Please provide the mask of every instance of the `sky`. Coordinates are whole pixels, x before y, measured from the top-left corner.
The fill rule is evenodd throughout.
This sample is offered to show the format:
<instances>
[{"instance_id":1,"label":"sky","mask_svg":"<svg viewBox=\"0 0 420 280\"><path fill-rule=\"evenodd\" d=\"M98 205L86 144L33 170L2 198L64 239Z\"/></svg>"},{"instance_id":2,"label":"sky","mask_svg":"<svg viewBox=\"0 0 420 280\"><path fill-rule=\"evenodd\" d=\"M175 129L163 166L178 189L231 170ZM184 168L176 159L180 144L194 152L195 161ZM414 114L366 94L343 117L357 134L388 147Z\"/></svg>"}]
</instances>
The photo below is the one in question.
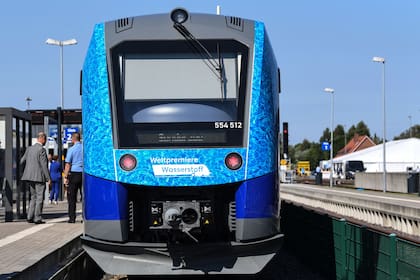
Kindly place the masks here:
<instances>
[{"instance_id":1,"label":"sky","mask_svg":"<svg viewBox=\"0 0 420 280\"><path fill-rule=\"evenodd\" d=\"M58 1L54 0L31 1L15 0L0 2L0 15L1 36L0 43L0 107L12 107L22 110L29 108L25 98L31 97L30 109L53 109L60 105L60 48L45 44L47 38L62 40L77 38L78 45L64 47L64 108L80 108L79 77L94 25L98 23L125 17L159 13L168 13L177 7L186 8L189 12L216 13L216 6L220 5L222 15L230 15L264 22L281 71L282 91L280 95L280 112L281 122L289 122L289 144L296 144L305 140L318 142L324 130L330 127L331 117L331 94L324 92L324 87L334 88L334 127L338 124L344 125L345 129L362 121L368 126L372 135L383 136L383 84L382 76L385 65L386 137L388 141L413 125L420 123L420 0L270 0L191 0L187 1L165 0L87 0ZM386 65L372 62L372 56L385 57Z\"/></svg>"}]
</instances>

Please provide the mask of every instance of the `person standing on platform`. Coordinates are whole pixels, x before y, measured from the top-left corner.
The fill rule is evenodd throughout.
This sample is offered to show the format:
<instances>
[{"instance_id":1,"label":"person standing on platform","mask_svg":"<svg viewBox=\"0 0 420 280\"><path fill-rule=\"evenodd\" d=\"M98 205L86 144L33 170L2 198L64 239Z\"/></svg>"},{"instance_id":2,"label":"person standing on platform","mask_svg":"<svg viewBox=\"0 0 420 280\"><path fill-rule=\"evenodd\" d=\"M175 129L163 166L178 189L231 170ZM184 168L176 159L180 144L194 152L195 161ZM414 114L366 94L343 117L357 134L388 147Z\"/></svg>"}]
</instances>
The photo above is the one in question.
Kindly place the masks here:
<instances>
[{"instance_id":1,"label":"person standing on platform","mask_svg":"<svg viewBox=\"0 0 420 280\"><path fill-rule=\"evenodd\" d=\"M72 138L71 138L73 145L68 151L65 161L64 178L64 184L68 185L67 190L68 205L69 223L75 223L76 217L76 207L77 193L79 189L81 192L82 184L83 160L83 152L82 145L80 141L80 133L77 132L72 134Z\"/></svg>"},{"instance_id":2,"label":"person standing on platform","mask_svg":"<svg viewBox=\"0 0 420 280\"><path fill-rule=\"evenodd\" d=\"M48 167L47 153L43 146L46 144L46 133L40 132L37 137L37 142L33 145L27 148L20 161L20 165L25 164L25 166L21 180L26 181L30 189L31 197L27 221L30 223L41 224L45 223L42 219L42 214L44 195L46 186L45 183L51 184L51 179Z\"/></svg>"},{"instance_id":3,"label":"person standing on platform","mask_svg":"<svg viewBox=\"0 0 420 280\"><path fill-rule=\"evenodd\" d=\"M58 155L54 155L51 162L50 167L50 172L52 183L51 189L50 192L49 201L50 205L52 203L57 204L59 194L60 190L60 185L61 175L62 169L60 163L56 160L58 160Z\"/></svg>"}]
</instances>

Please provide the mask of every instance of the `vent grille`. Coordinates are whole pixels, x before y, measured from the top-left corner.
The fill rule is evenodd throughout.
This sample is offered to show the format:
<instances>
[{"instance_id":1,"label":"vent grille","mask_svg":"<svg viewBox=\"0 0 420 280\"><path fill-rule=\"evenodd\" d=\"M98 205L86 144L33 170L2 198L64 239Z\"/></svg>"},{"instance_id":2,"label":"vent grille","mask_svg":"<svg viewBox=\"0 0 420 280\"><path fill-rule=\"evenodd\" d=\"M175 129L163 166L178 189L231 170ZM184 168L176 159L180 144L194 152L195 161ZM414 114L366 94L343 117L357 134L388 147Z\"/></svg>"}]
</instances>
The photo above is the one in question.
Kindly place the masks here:
<instances>
[{"instance_id":1,"label":"vent grille","mask_svg":"<svg viewBox=\"0 0 420 280\"><path fill-rule=\"evenodd\" d=\"M233 201L229 203L229 220L228 222L230 231L232 232L236 231L236 203L237 202Z\"/></svg>"},{"instance_id":2,"label":"vent grille","mask_svg":"<svg viewBox=\"0 0 420 280\"><path fill-rule=\"evenodd\" d=\"M244 20L238 17L226 17L226 23L228 27L239 31L243 32Z\"/></svg>"},{"instance_id":3,"label":"vent grille","mask_svg":"<svg viewBox=\"0 0 420 280\"><path fill-rule=\"evenodd\" d=\"M123 18L115 21L116 33L122 32L132 28L133 26L133 18Z\"/></svg>"},{"instance_id":4,"label":"vent grille","mask_svg":"<svg viewBox=\"0 0 420 280\"><path fill-rule=\"evenodd\" d=\"M134 203L133 201L129 201L128 216L129 214L129 230L130 232L134 232Z\"/></svg>"}]
</instances>

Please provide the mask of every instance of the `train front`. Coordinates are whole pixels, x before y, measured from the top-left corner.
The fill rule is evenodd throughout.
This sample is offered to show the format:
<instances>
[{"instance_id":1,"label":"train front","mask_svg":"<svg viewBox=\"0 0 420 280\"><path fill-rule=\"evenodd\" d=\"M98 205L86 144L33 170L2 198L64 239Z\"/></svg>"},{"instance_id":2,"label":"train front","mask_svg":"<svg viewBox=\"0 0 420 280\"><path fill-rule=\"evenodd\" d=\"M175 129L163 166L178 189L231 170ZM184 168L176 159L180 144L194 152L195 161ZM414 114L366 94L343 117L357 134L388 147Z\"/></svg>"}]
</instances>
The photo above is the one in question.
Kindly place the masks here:
<instances>
[{"instance_id":1,"label":"train front","mask_svg":"<svg viewBox=\"0 0 420 280\"><path fill-rule=\"evenodd\" d=\"M84 161L84 233L82 240L85 249L104 271L111 274L146 275L222 273L227 274L253 274L262 270L280 248L282 239L279 227L280 211L277 160L279 115L278 106L279 73L263 23L235 17L189 13L182 9L176 9L170 14L132 17L96 25L83 67L82 90Z\"/></svg>"}]
</instances>

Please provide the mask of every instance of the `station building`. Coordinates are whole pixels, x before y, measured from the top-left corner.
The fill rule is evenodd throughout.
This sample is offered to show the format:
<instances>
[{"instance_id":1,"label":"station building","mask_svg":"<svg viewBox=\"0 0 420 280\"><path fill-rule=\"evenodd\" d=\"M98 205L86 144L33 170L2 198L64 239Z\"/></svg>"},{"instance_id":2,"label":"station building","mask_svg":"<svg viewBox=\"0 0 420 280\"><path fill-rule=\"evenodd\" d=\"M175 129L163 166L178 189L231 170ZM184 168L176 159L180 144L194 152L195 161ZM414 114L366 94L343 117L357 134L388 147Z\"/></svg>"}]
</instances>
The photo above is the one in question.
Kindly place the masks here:
<instances>
[{"instance_id":1,"label":"station building","mask_svg":"<svg viewBox=\"0 0 420 280\"><path fill-rule=\"evenodd\" d=\"M26 218L26 212L28 205L29 194L26 188L20 180L23 171L19 163L21 157L28 146L32 145L34 137L41 131L45 132L48 137L47 149L49 154L57 154L62 160L67 152L69 135L76 131L82 133L81 128L81 109L70 109L60 110L62 108L42 110L31 110L23 111L13 108L0 108L0 222ZM58 137L58 131L64 132L62 137Z\"/></svg>"}]
</instances>

